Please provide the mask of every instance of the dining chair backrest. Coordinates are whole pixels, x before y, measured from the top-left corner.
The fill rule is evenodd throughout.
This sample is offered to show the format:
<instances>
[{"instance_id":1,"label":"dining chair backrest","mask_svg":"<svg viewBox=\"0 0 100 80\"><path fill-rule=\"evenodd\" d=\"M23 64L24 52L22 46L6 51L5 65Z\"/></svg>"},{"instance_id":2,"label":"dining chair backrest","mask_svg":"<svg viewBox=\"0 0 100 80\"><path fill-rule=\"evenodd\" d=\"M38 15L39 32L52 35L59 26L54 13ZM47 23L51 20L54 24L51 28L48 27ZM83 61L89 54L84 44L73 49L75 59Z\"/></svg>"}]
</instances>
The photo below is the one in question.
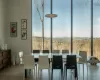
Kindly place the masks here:
<instances>
[{"instance_id":1,"label":"dining chair backrest","mask_svg":"<svg viewBox=\"0 0 100 80\"><path fill-rule=\"evenodd\" d=\"M60 52L60 50L53 50L52 53L57 54L61 53Z\"/></svg>"},{"instance_id":2,"label":"dining chair backrest","mask_svg":"<svg viewBox=\"0 0 100 80\"><path fill-rule=\"evenodd\" d=\"M76 55L67 55L66 60L66 65L70 67L75 66L76 66L77 62L76 61Z\"/></svg>"},{"instance_id":3,"label":"dining chair backrest","mask_svg":"<svg viewBox=\"0 0 100 80\"><path fill-rule=\"evenodd\" d=\"M38 65L39 63L39 69L48 69L49 67L49 61L48 56L39 56L39 60Z\"/></svg>"},{"instance_id":4,"label":"dining chair backrest","mask_svg":"<svg viewBox=\"0 0 100 80\"><path fill-rule=\"evenodd\" d=\"M66 54L64 53L68 54L69 52L69 50L62 50L62 54Z\"/></svg>"},{"instance_id":5,"label":"dining chair backrest","mask_svg":"<svg viewBox=\"0 0 100 80\"><path fill-rule=\"evenodd\" d=\"M74 69L74 77L75 77L75 80L78 80L78 72L77 72L77 61L76 61L77 59L76 59L76 55L68 55L66 56L66 65L65 66L66 66L66 71L67 69ZM66 72L67 72L67 71Z\"/></svg>"},{"instance_id":6,"label":"dining chair backrest","mask_svg":"<svg viewBox=\"0 0 100 80\"><path fill-rule=\"evenodd\" d=\"M40 50L33 50L33 53L40 53Z\"/></svg>"},{"instance_id":7,"label":"dining chair backrest","mask_svg":"<svg viewBox=\"0 0 100 80\"><path fill-rule=\"evenodd\" d=\"M87 52L85 51L79 51L79 55L83 58L79 58L79 62L83 62L83 63L87 62Z\"/></svg>"},{"instance_id":8,"label":"dining chair backrest","mask_svg":"<svg viewBox=\"0 0 100 80\"><path fill-rule=\"evenodd\" d=\"M63 64L62 56L60 55L53 55L53 59L52 66L54 69L62 68Z\"/></svg>"},{"instance_id":9,"label":"dining chair backrest","mask_svg":"<svg viewBox=\"0 0 100 80\"><path fill-rule=\"evenodd\" d=\"M24 63L24 68L27 69L34 69L35 66L34 63L35 65L34 58L32 55L24 55L24 59L23 57Z\"/></svg>"},{"instance_id":10,"label":"dining chair backrest","mask_svg":"<svg viewBox=\"0 0 100 80\"><path fill-rule=\"evenodd\" d=\"M42 53L48 53L49 55L49 50L42 50Z\"/></svg>"},{"instance_id":11,"label":"dining chair backrest","mask_svg":"<svg viewBox=\"0 0 100 80\"><path fill-rule=\"evenodd\" d=\"M23 51L20 51L19 53L19 57L23 57Z\"/></svg>"},{"instance_id":12,"label":"dining chair backrest","mask_svg":"<svg viewBox=\"0 0 100 80\"><path fill-rule=\"evenodd\" d=\"M16 63L18 60L18 64L23 64L23 58L24 54L23 51L21 51L17 54L19 54L19 56L16 56L16 60L17 58Z\"/></svg>"}]
</instances>

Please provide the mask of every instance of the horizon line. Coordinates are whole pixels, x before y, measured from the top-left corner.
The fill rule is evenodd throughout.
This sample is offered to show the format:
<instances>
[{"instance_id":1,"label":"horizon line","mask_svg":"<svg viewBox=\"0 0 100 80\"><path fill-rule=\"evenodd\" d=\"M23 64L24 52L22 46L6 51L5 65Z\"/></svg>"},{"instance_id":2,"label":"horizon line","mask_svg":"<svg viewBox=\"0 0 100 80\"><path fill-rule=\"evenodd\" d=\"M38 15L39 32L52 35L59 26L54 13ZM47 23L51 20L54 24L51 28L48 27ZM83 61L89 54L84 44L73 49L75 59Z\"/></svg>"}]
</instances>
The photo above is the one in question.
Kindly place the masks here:
<instances>
[{"instance_id":1,"label":"horizon line","mask_svg":"<svg viewBox=\"0 0 100 80\"><path fill-rule=\"evenodd\" d=\"M71 38L71 37L53 37L53 38ZM91 37L75 37L75 38L91 38ZM42 38L41 36L32 36L32 37L41 37ZM51 38L46 36L46 37L44 36L44 38ZM94 37L94 38L100 38L100 37ZM73 37L74 37L74 36Z\"/></svg>"}]
</instances>

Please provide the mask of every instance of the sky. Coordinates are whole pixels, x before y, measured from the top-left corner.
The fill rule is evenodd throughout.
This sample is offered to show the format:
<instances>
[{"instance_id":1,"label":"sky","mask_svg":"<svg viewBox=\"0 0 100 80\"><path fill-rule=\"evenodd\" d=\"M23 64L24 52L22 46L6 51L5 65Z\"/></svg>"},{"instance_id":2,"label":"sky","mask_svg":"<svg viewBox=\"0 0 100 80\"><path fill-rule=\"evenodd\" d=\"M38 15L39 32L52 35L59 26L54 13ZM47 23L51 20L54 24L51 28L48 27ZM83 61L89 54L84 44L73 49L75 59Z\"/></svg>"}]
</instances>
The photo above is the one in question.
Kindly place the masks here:
<instances>
[{"instance_id":1,"label":"sky","mask_svg":"<svg viewBox=\"0 0 100 80\"><path fill-rule=\"evenodd\" d=\"M90 0L73 0L73 36L76 37L90 37L91 35L91 5ZM56 18L53 18L53 27L52 25L53 29L53 37L70 37L71 35L71 8L70 3L71 3L70 1L72 0L53 0L53 13L58 15L57 16ZM37 8L37 4L38 4L38 8L41 15L42 15L41 0L35 0L38 2L34 2L34 0L33 0L32 5L32 35L35 36L42 36L42 23L41 23L39 15L36 9ZM94 11L93 20L94 20L93 25L94 26L93 30L94 34L93 32L94 37L100 37L100 0L94 0L94 8L93 6ZM44 18L44 36L46 37L50 37L50 27L51 27L50 23L50 19L45 17ZM49 14L50 14L50 0L44 0L44 15Z\"/></svg>"}]
</instances>

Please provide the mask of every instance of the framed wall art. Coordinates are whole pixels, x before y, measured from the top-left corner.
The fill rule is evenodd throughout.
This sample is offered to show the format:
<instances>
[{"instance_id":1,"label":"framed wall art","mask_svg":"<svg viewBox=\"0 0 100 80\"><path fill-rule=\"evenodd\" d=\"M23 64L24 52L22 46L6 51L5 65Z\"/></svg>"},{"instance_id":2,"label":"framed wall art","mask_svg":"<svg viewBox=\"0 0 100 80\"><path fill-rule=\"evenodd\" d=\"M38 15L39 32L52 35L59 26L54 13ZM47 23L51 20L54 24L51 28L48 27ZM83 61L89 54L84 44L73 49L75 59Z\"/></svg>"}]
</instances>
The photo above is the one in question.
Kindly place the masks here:
<instances>
[{"instance_id":1,"label":"framed wall art","mask_svg":"<svg viewBox=\"0 0 100 80\"><path fill-rule=\"evenodd\" d=\"M27 29L27 19L21 19L21 29Z\"/></svg>"},{"instance_id":2,"label":"framed wall art","mask_svg":"<svg viewBox=\"0 0 100 80\"><path fill-rule=\"evenodd\" d=\"M27 30L23 30L25 29L21 30L21 38L22 40L26 40L27 38Z\"/></svg>"},{"instance_id":3,"label":"framed wall art","mask_svg":"<svg viewBox=\"0 0 100 80\"><path fill-rule=\"evenodd\" d=\"M13 37L17 37L17 22L10 22L10 36Z\"/></svg>"}]
</instances>

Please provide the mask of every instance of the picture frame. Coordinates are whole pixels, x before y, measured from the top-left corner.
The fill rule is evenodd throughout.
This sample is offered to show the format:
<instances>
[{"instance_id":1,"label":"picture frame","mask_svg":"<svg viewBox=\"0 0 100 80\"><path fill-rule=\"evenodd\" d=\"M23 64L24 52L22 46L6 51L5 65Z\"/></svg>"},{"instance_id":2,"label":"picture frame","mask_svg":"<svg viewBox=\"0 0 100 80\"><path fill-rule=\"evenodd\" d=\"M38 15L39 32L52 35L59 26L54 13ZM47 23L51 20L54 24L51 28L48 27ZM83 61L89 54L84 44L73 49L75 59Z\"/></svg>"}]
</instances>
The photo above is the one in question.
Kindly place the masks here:
<instances>
[{"instance_id":1,"label":"picture frame","mask_svg":"<svg viewBox=\"0 0 100 80\"><path fill-rule=\"evenodd\" d=\"M27 29L27 19L21 19L21 29Z\"/></svg>"},{"instance_id":2,"label":"picture frame","mask_svg":"<svg viewBox=\"0 0 100 80\"><path fill-rule=\"evenodd\" d=\"M10 36L13 37L17 37L17 22L10 22Z\"/></svg>"},{"instance_id":3,"label":"picture frame","mask_svg":"<svg viewBox=\"0 0 100 80\"><path fill-rule=\"evenodd\" d=\"M21 32L21 38L22 40L26 40L27 38L27 30L26 29L22 29Z\"/></svg>"}]
</instances>

